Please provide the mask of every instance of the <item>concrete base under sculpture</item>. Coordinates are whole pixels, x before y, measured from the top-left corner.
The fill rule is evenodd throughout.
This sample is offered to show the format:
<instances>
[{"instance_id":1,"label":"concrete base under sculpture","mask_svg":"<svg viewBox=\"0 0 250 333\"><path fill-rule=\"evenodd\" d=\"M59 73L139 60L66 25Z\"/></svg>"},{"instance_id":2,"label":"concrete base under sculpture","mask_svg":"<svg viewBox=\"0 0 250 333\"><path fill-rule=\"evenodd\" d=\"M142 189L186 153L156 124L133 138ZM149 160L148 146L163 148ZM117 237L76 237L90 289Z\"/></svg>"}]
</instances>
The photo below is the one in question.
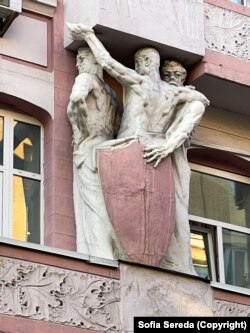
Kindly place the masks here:
<instances>
[{"instance_id":1,"label":"concrete base under sculpture","mask_svg":"<svg viewBox=\"0 0 250 333\"><path fill-rule=\"evenodd\" d=\"M209 284L194 278L173 274L167 272L131 265L121 265L121 290L122 312L123 332L133 332L133 320L134 316L157 317L170 317L176 316L185 317L202 316L200 317L213 316L213 301L212 290Z\"/></svg>"},{"instance_id":2,"label":"concrete base under sculpture","mask_svg":"<svg viewBox=\"0 0 250 333\"><path fill-rule=\"evenodd\" d=\"M175 197L174 182L172 172L171 157L166 158L156 169L152 164L147 164L143 158L143 146L137 142L134 142L124 147L101 150L99 160L99 168L104 198L108 213L118 238L129 259L135 262L156 266L160 265L166 252L173 233L175 217Z\"/></svg>"}]
</instances>

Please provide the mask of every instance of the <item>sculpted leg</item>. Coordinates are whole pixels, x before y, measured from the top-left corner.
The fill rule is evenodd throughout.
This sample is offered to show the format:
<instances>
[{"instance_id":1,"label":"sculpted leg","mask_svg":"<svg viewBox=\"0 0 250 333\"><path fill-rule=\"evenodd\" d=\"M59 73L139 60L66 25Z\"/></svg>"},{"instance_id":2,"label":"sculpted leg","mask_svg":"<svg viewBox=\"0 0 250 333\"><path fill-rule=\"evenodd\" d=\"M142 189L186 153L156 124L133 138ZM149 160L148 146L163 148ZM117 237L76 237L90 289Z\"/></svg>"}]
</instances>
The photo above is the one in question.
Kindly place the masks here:
<instances>
[{"instance_id":1,"label":"sculpted leg","mask_svg":"<svg viewBox=\"0 0 250 333\"><path fill-rule=\"evenodd\" d=\"M183 145L172 154L172 160L174 177L176 198L176 211L175 226L173 235L166 255L162 263L162 267L190 274L197 275L194 269L192 261L190 241L190 231L188 213L189 186L190 176L190 170L187 159L186 154L186 150Z\"/></svg>"},{"instance_id":2,"label":"sculpted leg","mask_svg":"<svg viewBox=\"0 0 250 333\"><path fill-rule=\"evenodd\" d=\"M190 138L192 131L200 120L205 110L204 106L200 101L195 101L190 103L186 103L179 112L177 116L170 127L170 130L167 134L167 141L170 137L176 142L182 143L183 144L173 151L172 156L173 169L175 185L176 201L176 214L174 234L173 235L165 258L162 265L163 267L191 274L197 275L192 262L190 239L190 230L188 214L189 194L190 173L190 169L187 158L187 153L183 139L187 140ZM179 140L175 140L178 138L179 136Z\"/></svg>"}]
</instances>

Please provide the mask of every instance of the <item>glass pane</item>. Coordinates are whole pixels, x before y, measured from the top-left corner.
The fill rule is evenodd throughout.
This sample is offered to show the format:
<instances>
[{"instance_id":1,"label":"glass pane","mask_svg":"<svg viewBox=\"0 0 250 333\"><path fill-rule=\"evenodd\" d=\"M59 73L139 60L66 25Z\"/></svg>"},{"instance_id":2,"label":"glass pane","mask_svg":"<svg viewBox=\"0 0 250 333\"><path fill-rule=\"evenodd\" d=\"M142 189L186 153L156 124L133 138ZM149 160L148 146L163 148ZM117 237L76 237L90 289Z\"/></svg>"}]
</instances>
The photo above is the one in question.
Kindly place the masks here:
<instances>
[{"instance_id":1,"label":"glass pane","mask_svg":"<svg viewBox=\"0 0 250 333\"><path fill-rule=\"evenodd\" d=\"M2 226L3 218L3 200L2 202L3 198L3 174L4 173L0 172L0 236L3 236L3 224Z\"/></svg>"},{"instance_id":2,"label":"glass pane","mask_svg":"<svg viewBox=\"0 0 250 333\"><path fill-rule=\"evenodd\" d=\"M191 234L191 245L193 264L195 269L197 273L200 277L206 278L210 278L208 263L207 254L207 247L206 236L205 234L192 231Z\"/></svg>"},{"instance_id":3,"label":"glass pane","mask_svg":"<svg viewBox=\"0 0 250 333\"><path fill-rule=\"evenodd\" d=\"M7 6L9 7L10 1L11 0L0 0L0 5Z\"/></svg>"},{"instance_id":4,"label":"glass pane","mask_svg":"<svg viewBox=\"0 0 250 333\"><path fill-rule=\"evenodd\" d=\"M244 4L244 0L230 0L230 2L231 2L243 5Z\"/></svg>"},{"instance_id":5,"label":"glass pane","mask_svg":"<svg viewBox=\"0 0 250 333\"><path fill-rule=\"evenodd\" d=\"M40 173L40 128L41 127L21 122L15 122L14 131L14 168L22 170L36 173Z\"/></svg>"},{"instance_id":6,"label":"glass pane","mask_svg":"<svg viewBox=\"0 0 250 333\"><path fill-rule=\"evenodd\" d=\"M0 117L0 164L3 165L3 142L4 144L3 135L4 125L4 121L2 117Z\"/></svg>"},{"instance_id":7,"label":"glass pane","mask_svg":"<svg viewBox=\"0 0 250 333\"><path fill-rule=\"evenodd\" d=\"M192 172L192 175L190 185L190 189L189 212L194 215L208 218L250 228L250 185L202 173L198 172Z\"/></svg>"},{"instance_id":8,"label":"glass pane","mask_svg":"<svg viewBox=\"0 0 250 333\"><path fill-rule=\"evenodd\" d=\"M13 176L13 238L17 240L33 242L34 243L40 243L40 182L35 180L30 179L17 176Z\"/></svg>"},{"instance_id":9,"label":"glass pane","mask_svg":"<svg viewBox=\"0 0 250 333\"><path fill-rule=\"evenodd\" d=\"M250 288L250 235L245 234L223 229L223 243L224 257L225 277L226 283L246 288Z\"/></svg>"}]
</instances>

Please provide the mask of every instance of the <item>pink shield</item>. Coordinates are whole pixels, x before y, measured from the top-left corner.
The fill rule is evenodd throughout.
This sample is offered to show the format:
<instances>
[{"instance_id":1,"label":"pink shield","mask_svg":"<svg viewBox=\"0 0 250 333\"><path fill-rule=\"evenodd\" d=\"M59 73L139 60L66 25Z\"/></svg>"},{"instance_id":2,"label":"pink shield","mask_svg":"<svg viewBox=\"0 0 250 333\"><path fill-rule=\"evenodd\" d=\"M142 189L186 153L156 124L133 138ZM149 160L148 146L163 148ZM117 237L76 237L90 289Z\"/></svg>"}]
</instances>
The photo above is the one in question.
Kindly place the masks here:
<instances>
[{"instance_id":1,"label":"pink shield","mask_svg":"<svg viewBox=\"0 0 250 333\"><path fill-rule=\"evenodd\" d=\"M160 266L162 260L167 250L174 229L175 213L175 196L174 183L172 171L171 156L165 159L154 169L153 163L147 164L143 158L143 147L139 142L135 142L125 147L105 150L101 150L99 158L99 166L101 182L105 201L108 213L119 240L130 260L139 263L156 266Z\"/></svg>"}]
</instances>

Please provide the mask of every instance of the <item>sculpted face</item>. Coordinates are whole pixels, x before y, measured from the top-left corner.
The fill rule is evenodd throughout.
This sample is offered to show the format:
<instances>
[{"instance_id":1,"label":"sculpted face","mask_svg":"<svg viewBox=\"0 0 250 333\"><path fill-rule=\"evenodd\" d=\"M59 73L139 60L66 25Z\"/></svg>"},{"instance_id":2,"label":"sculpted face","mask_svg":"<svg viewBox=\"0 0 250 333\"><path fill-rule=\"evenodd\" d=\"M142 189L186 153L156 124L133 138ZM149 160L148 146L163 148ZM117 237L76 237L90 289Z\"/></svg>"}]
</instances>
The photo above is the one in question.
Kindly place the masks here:
<instances>
[{"instance_id":1,"label":"sculpted face","mask_svg":"<svg viewBox=\"0 0 250 333\"><path fill-rule=\"evenodd\" d=\"M183 85L186 78L187 73L186 70L179 62L170 60L166 60L162 68L162 77L163 81L164 81L170 84L170 85L181 86Z\"/></svg>"},{"instance_id":2,"label":"sculpted face","mask_svg":"<svg viewBox=\"0 0 250 333\"><path fill-rule=\"evenodd\" d=\"M96 62L94 56L91 51L88 47L83 47L85 48L81 48L78 50L76 67L78 68L79 72L86 72L88 73L92 67Z\"/></svg>"},{"instance_id":3,"label":"sculpted face","mask_svg":"<svg viewBox=\"0 0 250 333\"><path fill-rule=\"evenodd\" d=\"M135 68L136 72L142 75L149 74L149 73L152 68L152 67L159 68L160 62L160 57L158 51L152 48L145 48L136 52L135 57L134 55L135 61Z\"/></svg>"}]
</instances>

